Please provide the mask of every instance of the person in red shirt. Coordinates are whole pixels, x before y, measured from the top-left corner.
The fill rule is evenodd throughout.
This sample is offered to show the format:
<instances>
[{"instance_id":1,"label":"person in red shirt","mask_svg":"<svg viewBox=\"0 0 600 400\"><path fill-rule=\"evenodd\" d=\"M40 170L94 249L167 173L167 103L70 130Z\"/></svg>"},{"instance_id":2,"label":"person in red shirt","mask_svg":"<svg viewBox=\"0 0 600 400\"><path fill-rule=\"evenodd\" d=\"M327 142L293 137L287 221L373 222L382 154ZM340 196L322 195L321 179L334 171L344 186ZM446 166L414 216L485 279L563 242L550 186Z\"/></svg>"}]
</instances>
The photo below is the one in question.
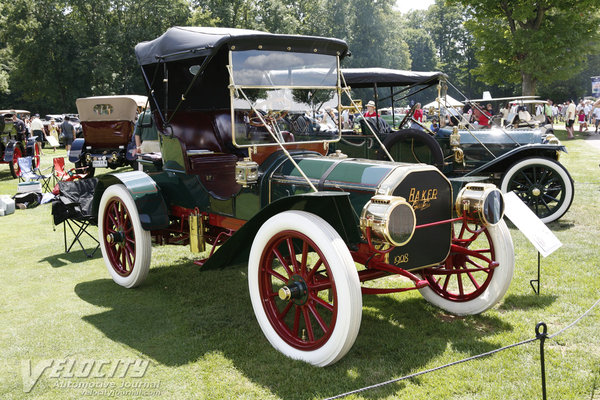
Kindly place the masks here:
<instances>
[{"instance_id":1,"label":"person in red shirt","mask_svg":"<svg viewBox=\"0 0 600 400\"><path fill-rule=\"evenodd\" d=\"M368 102L366 106L367 108L367 112L365 112L364 117L377 117L380 115L376 113L375 107L376 109L374 101L373 102L372 100Z\"/></svg>"},{"instance_id":2,"label":"person in red shirt","mask_svg":"<svg viewBox=\"0 0 600 400\"><path fill-rule=\"evenodd\" d=\"M423 111L421 107L421 103L417 103L415 107L415 110L413 114L413 118L418 121L421 122L423 122Z\"/></svg>"},{"instance_id":3,"label":"person in red shirt","mask_svg":"<svg viewBox=\"0 0 600 400\"><path fill-rule=\"evenodd\" d=\"M478 120L479 125L483 128L489 128L490 126L490 120L493 114L492 106L491 104L487 104L486 109L481 111Z\"/></svg>"}]
</instances>

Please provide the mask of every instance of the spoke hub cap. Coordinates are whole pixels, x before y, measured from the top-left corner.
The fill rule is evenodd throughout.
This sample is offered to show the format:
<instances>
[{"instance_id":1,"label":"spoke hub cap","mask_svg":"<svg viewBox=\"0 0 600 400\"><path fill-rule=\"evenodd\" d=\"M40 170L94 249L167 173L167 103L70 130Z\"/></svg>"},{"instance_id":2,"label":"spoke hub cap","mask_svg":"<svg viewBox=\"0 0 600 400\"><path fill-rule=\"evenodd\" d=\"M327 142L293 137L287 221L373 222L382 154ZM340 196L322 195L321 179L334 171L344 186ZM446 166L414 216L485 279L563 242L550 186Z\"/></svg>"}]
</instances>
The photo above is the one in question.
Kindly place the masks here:
<instances>
[{"instance_id":1,"label":"spoke hub cap","mask_svg":"<svg viewBox=\"0 0 600 400\"><path fill-rule=\"evenodd\" d=\"M306 283L302 277L298 275L293 275L287 283L287 285L280 288L278 294L281 300L294 302L297 305L301 305L305 304L308 298L308 287Z\"/></svg>"},{"instance_id":2,"label":"spoke hub cap","mask_svg":"<svg viewBox=\"0 0 600 400\"><path fill-rule=\"evenodd\" d=\"M542 194L542 190L538 187L536 186L532 188L531 193L534 197L538 197Z\"/></svg>"},{"instance_id":3,"label":"spoke hub cap","mask_svg":"<svg viewBox=\"0 0 600 400\"><path fill-rule=\"evenodd\" d=\"M106 241L110 244L123 243L125 240L125 235L123 231L119 230L108 234L106 238Z\"/></svg>"}]
</instances>

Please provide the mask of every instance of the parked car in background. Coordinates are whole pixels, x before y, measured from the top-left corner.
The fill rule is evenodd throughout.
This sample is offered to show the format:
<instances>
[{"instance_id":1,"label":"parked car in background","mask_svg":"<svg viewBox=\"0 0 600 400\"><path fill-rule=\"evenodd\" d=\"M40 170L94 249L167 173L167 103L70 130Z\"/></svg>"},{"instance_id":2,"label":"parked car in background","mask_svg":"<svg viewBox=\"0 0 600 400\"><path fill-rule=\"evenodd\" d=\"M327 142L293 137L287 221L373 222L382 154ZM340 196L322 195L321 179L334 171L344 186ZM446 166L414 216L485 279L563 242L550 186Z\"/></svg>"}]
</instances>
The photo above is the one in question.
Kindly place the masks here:
<instances>
[{"instance_id":1,"label":"parked car in background","mask_svg":"<svg viewBox=\"0 0 600 400\"><path fill-rule=\"evenodd\" d=\"M94 196L102 254L113 281L125 287L139 286L146 278L151 261L152 243L188 245L198 253L213 245L208 259L196 261L203 269L222 268L239 262L248 263L249 296L259 325L268 341L286 356L320 366L332 365L350 351L361 326L362 294L379 294L418 289L426 300L457 315L482 313L501 299L509 287L514 267L513 245L503 217L503 195L493 185L473 184L459 194L455 209L451 184L437 168L429 165L346 158L338 154L327 156L329 146L340 138L340 130L323 130L311 122L317 106L315 98L341 111L338 64L349 53L344 40L223 28L175 27L154 40L137 44L135 51L148 90L155 123L160 133L161 154L152 153L138 160L145 170L101 175ZM361 282L374 281L389 275L405 276L394 285L361 287ZM87 117L81 112L85 135Z\"/></svg>"},{"instance_id":2,"label":"parked car in background","mask_svg":"<svg viewBox=\"0 0 600 400\"><path fill-rule=\"evenodd\" d=\"M332 146L332 150L340 150L350 156L374 159L392 159L396 161L432 164L439 168L453 183L456 193L460 187L469 182L488 182L496 184L504 193L514 191L544 223L556 221L567 212L574 198L574 183L566 168L559 162L560 154L567 150L548 129L533 123L519 124L517 118L513 118L508 126L477 127L467 122L457 110L445 106L446 76L440 72L420 72L372 68L342 69L345 83L352 88L374 88L376 103L383 101L385 96L380 95L376 88L385 88L383 93L387 93L390 87L392 95L384 99L394 101L396 96L406 97L411 90L416 91L428 86L438 86L440 130L430 130L430 120L425 125L414 120L411 109L398 123L397 118L390 124L384 117L368 118L358 118L356 129L343 132L341 141ZM444 125L446 119L455 126Z\"/></svg>"},{"instance_id":3,"label":"parked car in background","mask_svg":"<svg viewBox=\"0 0 600 400\"><path fill-rule=\"evenodd\" d=\"M81 121L81 126L84 137L75 139L72 145L69 160L74 163L77 168L85 171L89 176L93 176L95 168L109 168L113 169L127 165L133 165L136 157L134 153L135 144L132 140L135 122L138 114L138 108L146 105L147 100L146 96L132 95L120 95L116 96L97 96L77 99L76 103Z\"/></svg>"},{"instance_id":4,"label":"parked car in background","mask_svg":"<svg viewBox=\"0 0 600 400\"><path fill-rule=\"evenodd\" d=\"M18 162L19 157L33 156L33 166L39 167L40 161L40 149L34 137L28 139L17 134L12 118L15 112L20 119L29 116L30 112L26 110L0 110L0 163L4 164L8 164L12 177L17 179L21 174Z\"/></svg>"}]
</instances>

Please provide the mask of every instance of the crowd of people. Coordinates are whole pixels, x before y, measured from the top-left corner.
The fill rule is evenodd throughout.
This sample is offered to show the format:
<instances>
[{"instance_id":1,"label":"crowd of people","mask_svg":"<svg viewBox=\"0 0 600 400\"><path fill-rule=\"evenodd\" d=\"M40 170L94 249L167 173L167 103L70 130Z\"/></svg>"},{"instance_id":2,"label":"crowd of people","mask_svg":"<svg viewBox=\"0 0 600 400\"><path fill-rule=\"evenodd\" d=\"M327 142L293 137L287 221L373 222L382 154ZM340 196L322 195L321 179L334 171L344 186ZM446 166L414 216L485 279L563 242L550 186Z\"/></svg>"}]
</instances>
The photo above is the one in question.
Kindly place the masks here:
<instances>
[{"instance_id":1,"label":"crowd of people","mask_svg":"<svg viewBox=\"0 0 600 400\"><path fill-rule=\"evenodd\" d=\"M25 140L31 137L35 138L40 145L40 149L45 148L45 143L48 142L55 152L56 148L59 144L59 137L61 137L68 153L72 143L76 136L75 128L70 122L70 117L66 115L61 124L57 124L55 119L51 118L46 124L41 120L39 113L32 116L24 116L22 120L15 111L12 114L12 119L16 132L18 140ZM54 140L47 138L51 136ZM40 153L43 155L43 149Z\"/></svg>"},{"instance_id":2,"label":"crowd of people","mask_svg":"<svg viewBox=\"0 0 600 400\"><path fill-rule=\"evenodd\" d=\"M574 138L574 128L577 123L580 132L589 132L589 134L598 134L598 129L600 125L600 100L595 101L580 99L577 105L572 99L560 104L555 104L550 98L545 101L530 101L535 105L531 111L535 114L533 118L529 112L529 108L525 105L526 101L516 101L503 104L496 111L490 102L485 105L477 103L467 103L461 107L443 107L438 115L432 107L427 114L422 111L420 103L415 104L412 118L422 123L425 115L432 121L430 127L433 132L441 127L448 126L469 125L476 129L491 128L492 118L501 126L523 122L535 122L547 124L564 123L568 134L568 138Z\"/></svg>"}]
</instances>

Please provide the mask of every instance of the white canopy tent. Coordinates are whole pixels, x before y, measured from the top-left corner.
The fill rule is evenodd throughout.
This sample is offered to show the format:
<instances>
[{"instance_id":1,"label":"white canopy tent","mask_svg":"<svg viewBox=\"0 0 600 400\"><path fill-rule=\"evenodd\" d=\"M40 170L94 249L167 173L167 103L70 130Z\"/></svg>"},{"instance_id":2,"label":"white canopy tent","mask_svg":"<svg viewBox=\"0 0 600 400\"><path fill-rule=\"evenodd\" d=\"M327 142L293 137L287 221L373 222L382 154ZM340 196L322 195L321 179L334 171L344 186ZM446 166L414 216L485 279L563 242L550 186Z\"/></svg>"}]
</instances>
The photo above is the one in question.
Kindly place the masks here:
<instances>
[{"instance_id":1,"label":"white canopy tent","mask_svg":"<svg viewBox=\"0 0 600 400\"><path fill-rule=\"evenodd\" d=\"M445 98L445 102L443 98L442 101L442 105L444 105L447 107L461 107L465 105L461 102L448 95ZM427 109L431 107L437 108L439 103L435 100L421 107L424 109Z\"/></svg>"}]
</instances>

